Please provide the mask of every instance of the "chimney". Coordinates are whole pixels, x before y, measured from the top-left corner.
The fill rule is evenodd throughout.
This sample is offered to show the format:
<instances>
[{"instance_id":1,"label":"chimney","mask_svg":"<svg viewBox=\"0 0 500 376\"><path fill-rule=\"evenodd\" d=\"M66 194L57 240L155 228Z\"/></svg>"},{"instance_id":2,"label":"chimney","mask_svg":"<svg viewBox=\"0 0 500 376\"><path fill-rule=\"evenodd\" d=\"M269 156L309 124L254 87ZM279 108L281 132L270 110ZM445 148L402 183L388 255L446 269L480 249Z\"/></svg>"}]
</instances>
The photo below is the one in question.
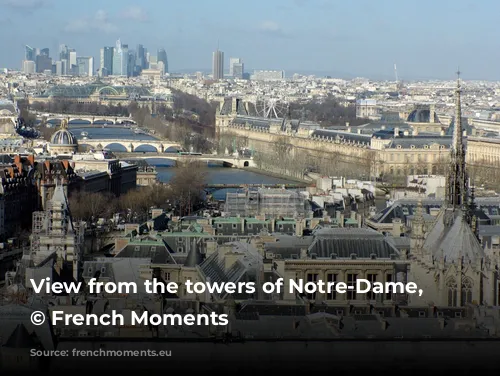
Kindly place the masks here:
<instances>
[{"instance_id":1,"label":"chimney","mask_svg":"<svg viewBox=\"0 0 500 376\"><path fill-rule=\"evenodd\" d=\"M35 156L31 154L31 156L30 154L27 158L28 163L29 162L31 166L34 166Z\"/></svg>"},{"instance_id":2,"label":"chimney","mask_svg":"<svg viewBox=\"0 0 500 376\"><path fill-rule=\"evenodd\" d=\"M413 130L413 135L416 136L418 135L418 127L415 127Z\"/></svg>"},{"instance_id":3,"label":"chimney","mask_svg":"<svg viewBox=\"0 0 500 376\"><path fill-rule=\"evenodd\" d=\"M21 163L21 157L18 153L16 156L15 154L14 160L14 164L18 164Z\"/></svg>"},{"instance_id":4,"label":"chimney","mask_svg":"<svg viewBox=\"0 0 500 376\"><path fill-rule=\"evenodd\" d=\"M445 131L443 128L440 132L440 136L445 136Z\"/></svg>"},{"instance_id":5,"label":"chimney","mask_svg":"<svg viewBox=\"0 0 500 376\"><path fill-rule=\"evenodd\" d=\"M350 123L348 122L346 122L346 127L350 128L348 127L350 127Z\"/></svg>"},{"instance_id":6,"label":"chimney","mask_svg":"<svg viewBox=\"0 0 500 376\"><path fill-rule=\"evenodd\" d=\"M394 130L394 137L399 137L399 127L395 127Z\"/></svg>"}]
</instances>

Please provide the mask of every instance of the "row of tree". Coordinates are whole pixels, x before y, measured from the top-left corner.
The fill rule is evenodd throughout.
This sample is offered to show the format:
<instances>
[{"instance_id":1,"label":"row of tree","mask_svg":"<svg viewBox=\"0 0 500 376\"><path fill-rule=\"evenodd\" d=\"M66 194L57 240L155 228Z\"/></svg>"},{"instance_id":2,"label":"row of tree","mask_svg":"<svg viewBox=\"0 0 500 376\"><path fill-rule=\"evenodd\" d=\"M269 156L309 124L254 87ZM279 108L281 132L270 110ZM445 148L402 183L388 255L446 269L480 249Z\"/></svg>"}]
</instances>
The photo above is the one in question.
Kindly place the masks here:
<instances>
[{"instance_id":1,"label":"row of tree","mask_svg":"<svg viewBox=\"0 0 500 376\"><path fill-rule=\"evenodd\" d=\"M356 108L355 104L344 105L331 95L325 98L312 100L305 102L295 102L290 104L290 111L292 118L316 122L325 127L339 125L346 125L347 121L352 126L363 124L365 124L370 121L367 119L356 118Z\"/></svg>"},{"instance_id":2,"label":"row of tree","mask_svg":"<svg viewBox=\"0 0 500 376\"><path fill-rule=\"evenodd\" d=\"M141 223L147 219L151 208L160 208L171 211L176 215L184 216L192 213L202 206L205 194L204 189L206 182L206 171L199 163L186 161L176 172L169 184L155 184L150 186L137 188L117 197L107 192L93 192L79 191L70 193L69 205L73 219L94 223L100 218L111 219L115 213L119 213L128 221Z\"/></svg>"}]
</instances>

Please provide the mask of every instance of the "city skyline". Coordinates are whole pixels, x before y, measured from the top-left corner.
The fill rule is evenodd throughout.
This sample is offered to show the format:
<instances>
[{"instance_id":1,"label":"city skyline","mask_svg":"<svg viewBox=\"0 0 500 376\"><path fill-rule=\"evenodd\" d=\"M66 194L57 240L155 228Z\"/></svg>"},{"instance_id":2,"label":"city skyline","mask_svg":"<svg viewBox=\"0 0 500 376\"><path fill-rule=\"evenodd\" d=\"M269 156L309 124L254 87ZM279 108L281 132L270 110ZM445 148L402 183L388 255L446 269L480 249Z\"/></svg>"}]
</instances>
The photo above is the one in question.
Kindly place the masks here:
<instances>
[{"instance_id":1,"label":"city skyline","mask_svg":"<svg viewBox=\"0 0 500 376\"><path fill-rule=\"evenodd\" d=\"M365 0L352 3L323 0L278 0L272 3L257 1L240 12L236 12L228 0L216 0L217 6L200 1L155 4L146 1L139 6L134 1L106 4L92 0L86 2L77 16L59 0L33 0L3 1L5 12L0 18L0 31L10 35L0 56L0 66L19 69L23 49L25 44L47 47L53 52L62 43L69 43L83 56L92 56L98 62L100 45L111 45L119 37L133 47L142 42L152 52L164 47L169 57L169 71L211 70L211 57L219 39L220 49L227 56L240 56L250 69L274 69L300 73L307 72L343 77L362 76L378 79L394 79L393 65L397 64L400 79L451 79L454 68L459 64L467 73L468 79L500 80L500 75L491 63L499 53L487 44L496 34L494 15L500 8L500 4L490 1L476 4L463 0L455 1L451 7L446 3L433 3L428 0L402 3L390 0L374 4ZM419 21L418 14L426 14L423 21ZM47 20L55 26L47 29Z\"/></svg>"}]
</instances>

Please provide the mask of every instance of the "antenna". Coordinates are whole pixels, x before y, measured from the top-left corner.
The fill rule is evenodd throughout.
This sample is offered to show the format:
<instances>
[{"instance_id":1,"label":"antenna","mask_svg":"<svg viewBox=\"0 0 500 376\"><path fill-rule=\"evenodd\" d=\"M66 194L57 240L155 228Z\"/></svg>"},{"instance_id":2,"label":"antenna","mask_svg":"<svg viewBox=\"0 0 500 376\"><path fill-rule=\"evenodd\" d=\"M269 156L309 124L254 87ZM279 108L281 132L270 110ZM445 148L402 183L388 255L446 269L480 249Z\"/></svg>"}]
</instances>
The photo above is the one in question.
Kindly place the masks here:
<instances>
[{"instance_id":1,"label":"antenna","mask_svg":"<svg viewBox=\"0 0 500 376\"><path fill-rule=\"evenodd\" d=\"M400 82L399 81L398 79L397 68L396 63L394 64L394 68L396 83Z\"/></svg>"}]
</instances>

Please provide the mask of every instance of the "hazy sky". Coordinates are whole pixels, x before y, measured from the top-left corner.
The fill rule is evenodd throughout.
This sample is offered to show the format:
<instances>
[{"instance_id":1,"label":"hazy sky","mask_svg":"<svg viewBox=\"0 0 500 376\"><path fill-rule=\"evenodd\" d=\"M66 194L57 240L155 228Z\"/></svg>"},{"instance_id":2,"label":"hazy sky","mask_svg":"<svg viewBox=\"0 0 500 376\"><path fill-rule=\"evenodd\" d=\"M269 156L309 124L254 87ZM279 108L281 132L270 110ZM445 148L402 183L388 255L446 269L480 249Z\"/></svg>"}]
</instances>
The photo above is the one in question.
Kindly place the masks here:
<instances>
[{"instance_id":1,"label":"hazy sky","mask_svg":"<svg viewBox=\"0 0 500 376\"><path fill-rule=\"evenodd\" d=\"M0 65L19 69L26 44L39 48L50 47L52 58L56 55L59 44L66 44L76 49L78 55L95 57L98 66L99 47L113 46L118 38L132 49L140 42L156 55L156 48L163 47L167 50L170 72L191 69L210 69L212 53L218 45L225 54L225 69L231 56L242 58L247 69L284 69L288 75L297 72L316 72L325 74L359 76L393 79L395 62L400 79L433 78L452 78L459 64L464 79L481 79L500 80L500 49L496 44L500 36L498 20L500 1L496 0L252 0L245 1L219 0L0 0Z\"/></svg>"}]
</instances>

